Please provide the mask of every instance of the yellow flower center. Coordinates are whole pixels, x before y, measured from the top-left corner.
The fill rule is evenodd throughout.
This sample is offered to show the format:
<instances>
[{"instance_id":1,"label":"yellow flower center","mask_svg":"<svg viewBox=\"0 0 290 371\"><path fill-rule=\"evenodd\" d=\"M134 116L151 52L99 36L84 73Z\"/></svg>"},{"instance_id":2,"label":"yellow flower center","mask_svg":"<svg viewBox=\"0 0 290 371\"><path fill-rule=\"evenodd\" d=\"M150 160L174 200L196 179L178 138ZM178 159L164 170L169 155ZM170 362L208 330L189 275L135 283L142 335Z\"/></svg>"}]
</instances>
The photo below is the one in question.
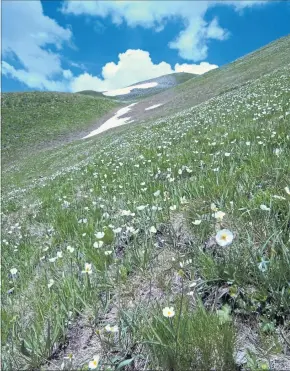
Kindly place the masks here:
<instances>
[{"instance_id":1,"label":"yellow flower center","mask_svg":"<svg viewBox=\"0 0 290 371\"><path fill-rule=\"evenodd\" d=\"M95 359L93 362L94 367L95 366L97 366L97 361Z\"/></svg>"},{"instance_id":2,"label":"yellow flower center","mask_svg":"<svg viewBox=\"0 0 290 371\"><path fill-rule=\"evenodd\" d=\"M227 240L227 236L228 235L224 234L222 236L221 234L221 239L225 241Z\"/></svg>"}]
</instances>

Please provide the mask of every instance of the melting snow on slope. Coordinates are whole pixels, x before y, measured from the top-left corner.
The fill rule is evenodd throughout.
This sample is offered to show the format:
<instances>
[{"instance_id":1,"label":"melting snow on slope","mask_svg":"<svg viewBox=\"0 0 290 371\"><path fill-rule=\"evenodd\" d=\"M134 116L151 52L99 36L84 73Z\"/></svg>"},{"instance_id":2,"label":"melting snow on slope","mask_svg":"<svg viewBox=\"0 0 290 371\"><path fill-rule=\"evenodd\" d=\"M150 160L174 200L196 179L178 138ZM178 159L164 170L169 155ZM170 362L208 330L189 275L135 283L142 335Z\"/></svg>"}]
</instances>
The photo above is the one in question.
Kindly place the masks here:
<instances>
[{"instance_id":1,"label":"melting snow on slope","mask_svg":"<svg viewBox=\"0 0 290 371\"><path fill-rule=\"evenodd\" d=\"M117 111L115 115L108 120L102 125L97 129L93 131L86 136L81 139L85 139L94 136L112 128L116 127L133 122L134 120L127 121L131 118L129 117L121 118L119 117L123 115L130 111L132 106L133 106L138 103L132 103L132 104L121 109Z\"/></svg>"},{"instance_id":2,"label":"melting snow on slope","mask_svg":"<svg viewBox=\"0 0 290 371\"><path fill-rule=\"evenodd\" d=\"M163 104L158 104L145 108L145 110L150 110L158 107L162 105Z\"/></svg>"},{"instance_id":3,"label":"melting snow on slope","mask_svg":"<svg viewBox=\"0 0 290 371\"><path fill-rule=\"evenodd\" d=\"M109 96L113 96L129 94L133 89L145 89L157 86L159 84L156 82L152 82L150 83L146 83L138 85L130 86L125 88L109 91L103 93L103 95Z\"/></svg>"}]
</instances>

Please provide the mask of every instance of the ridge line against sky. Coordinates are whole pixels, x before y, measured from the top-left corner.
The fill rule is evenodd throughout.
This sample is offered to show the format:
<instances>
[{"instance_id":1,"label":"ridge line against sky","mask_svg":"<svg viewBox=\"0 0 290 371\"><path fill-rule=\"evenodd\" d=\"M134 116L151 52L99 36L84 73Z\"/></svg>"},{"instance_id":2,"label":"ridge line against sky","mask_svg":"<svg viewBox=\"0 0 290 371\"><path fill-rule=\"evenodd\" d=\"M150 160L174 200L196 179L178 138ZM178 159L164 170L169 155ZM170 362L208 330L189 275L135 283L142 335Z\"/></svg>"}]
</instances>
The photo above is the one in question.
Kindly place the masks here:
<instances>
[{"instance_id":1,"label":"ridge line against sky","mask_svg":"<svg viewBox=\"0 0 290 371\"><path fill-rule=\"evenodd\" d=\"M159 76L176 72L187 72L200 74L230 62L272 41L290 33L290 3L281 1L261 1L257 0L245 1L132 1L42 1L38 0L20 1L11 0L2 2L2 91L15 91L40 90L73 92L83 90L107 91L117 89Z\"/></svg>"}]
</instances>

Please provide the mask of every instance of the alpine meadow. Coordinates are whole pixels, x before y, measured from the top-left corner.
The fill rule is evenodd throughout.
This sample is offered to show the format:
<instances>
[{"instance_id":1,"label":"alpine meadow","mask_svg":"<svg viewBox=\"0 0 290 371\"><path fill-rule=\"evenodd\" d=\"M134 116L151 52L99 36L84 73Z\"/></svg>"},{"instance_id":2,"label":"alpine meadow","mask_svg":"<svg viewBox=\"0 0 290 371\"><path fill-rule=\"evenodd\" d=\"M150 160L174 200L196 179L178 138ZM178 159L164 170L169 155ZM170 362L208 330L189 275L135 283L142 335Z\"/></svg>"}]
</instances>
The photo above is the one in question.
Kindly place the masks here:
<instances>
[{"instance_id":1,"label":"alpine meadow","mask_svg":"<svg viewBox=\"0 0 290 371\"><path fill-rule=\"evenodd\" d=\"M290 51L290 36L286 36L223 67L198 75L181 74L164 76L127 87L127 92L117 95L86 90L75 93L39 92L2 93L2 327L2 370L86 370L167 371L290 370Z\"/></svg>"}]
</instances>

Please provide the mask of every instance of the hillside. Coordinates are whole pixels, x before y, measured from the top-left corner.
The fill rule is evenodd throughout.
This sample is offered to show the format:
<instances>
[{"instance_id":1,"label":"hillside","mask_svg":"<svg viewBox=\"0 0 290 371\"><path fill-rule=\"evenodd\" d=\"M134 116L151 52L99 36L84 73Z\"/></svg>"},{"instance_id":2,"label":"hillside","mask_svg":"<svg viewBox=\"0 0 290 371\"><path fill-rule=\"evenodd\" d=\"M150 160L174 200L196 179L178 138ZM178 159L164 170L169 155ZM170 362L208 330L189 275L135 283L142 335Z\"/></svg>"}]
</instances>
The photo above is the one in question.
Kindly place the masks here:
<instances>
[{"instance_id":1,"label":"hillside","mask_svg":"<svg viewBox=\"0 0 290 371\"><path fill-rule=\"evenodd\" d=\"M262 48L255 52L245 56L230 64L208 72L203 75L191 79L177 87L170 89L152 97L148 97L142 101L143 108L157 104L161 104L159 108L149 113L144 112L142 119L147 120L152 118L165 117L168 115L199 104L211 98L216 96L238 88L242 85L254 80L280 67L290 63L290 36L287 36Z\"/></svg>"},{"instance_id":2,"label":"hillside","mask_svg":"<svg viewBox=\"0 0 290 371\"><path fill-rule=\"evenodd\" d=\"M98 92L93 90L82 90L84 91L80 91L74 94L80 94L87 95L91 96L104 97L103 93L102 92Z\"/></svg>"},{"instance_id":3,"label":"hillside","mask_svg":"<svg viewBox=\"0 0 290 371\"><path fill-rule=\"evenodd\" d=\"M104 97L92 98L94 97L62 93L34 92L26 92L24 93L4 93L1 95L2 101L2 162L5 164L42 150L54 147L79 135L81 131L86 129L91 126L96 120L115 108L117 104L111 100Z\"/></svg>"},{"instance_id":4,"label":"hillside","mask_svg":"<svg viewBox=\"0 0 290 371\"><path fill-rule=\"evenodd\" d=\"M290 144L289 129L290 107L290 37L280 40L219 70L215 70L138 103L128 113L136 122L103 133L87 140L77 140L27 158L15 160L15 166L5 169L5 187L2 197L2 369L84 370L99 362L99 370L150 371L287 369L290 363L290 285ZM35 94L28 105L23 99L16 116L22 123L35 114L39 122L51 125L49 110L39 111L39 104L32 104L51 95ZM77 110L70 104L74 114L83 119L85 107L92 103L90 116L97 101L101 110L106 101L106 111L113 108L110 100L72 94L76 102L81 96L85 105ZM16 153L21 154L24 139L18 141L12 140ZM42 129L35 134L34 141L41 143L44 137ZM163 106L147 111L145 107L163 102ZM17 111L15 101L10 114L6 103L6 117ZM66 117L58 110L61 121Z\"/></svg>"}]
</instances>

